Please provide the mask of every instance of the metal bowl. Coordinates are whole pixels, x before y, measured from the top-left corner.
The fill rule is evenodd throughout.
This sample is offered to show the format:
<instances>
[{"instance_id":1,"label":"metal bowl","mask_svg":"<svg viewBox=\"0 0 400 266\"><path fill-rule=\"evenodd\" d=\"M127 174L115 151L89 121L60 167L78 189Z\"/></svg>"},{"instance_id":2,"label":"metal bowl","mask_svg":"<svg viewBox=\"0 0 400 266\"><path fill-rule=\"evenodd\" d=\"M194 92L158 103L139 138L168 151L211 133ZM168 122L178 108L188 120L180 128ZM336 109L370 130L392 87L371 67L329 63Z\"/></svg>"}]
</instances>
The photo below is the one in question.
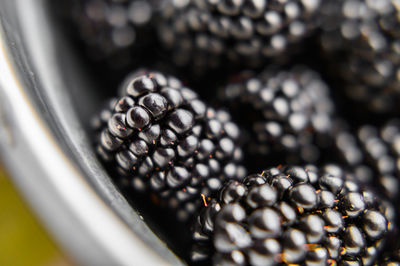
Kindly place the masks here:
<instances>
[{"instance_id":1,"label":"metal bowl","mask_svg":"<svg viewBox=\"0 0 400 266\"><path fill-rule=\"evenodd\" d=\"M73 53L66 43L63 33L58 29L45 0L21 0L9 1L0 1L0 152L2 160L11 174L14 182L47 228L57 241L77 263L84 265L163 265L168 264L179 265L183 264L144 222L142 217L132 208L118 191L96 158L90 145L87 122L99 104L96 90L87 84Z\"/></svg>"}]
</instances>

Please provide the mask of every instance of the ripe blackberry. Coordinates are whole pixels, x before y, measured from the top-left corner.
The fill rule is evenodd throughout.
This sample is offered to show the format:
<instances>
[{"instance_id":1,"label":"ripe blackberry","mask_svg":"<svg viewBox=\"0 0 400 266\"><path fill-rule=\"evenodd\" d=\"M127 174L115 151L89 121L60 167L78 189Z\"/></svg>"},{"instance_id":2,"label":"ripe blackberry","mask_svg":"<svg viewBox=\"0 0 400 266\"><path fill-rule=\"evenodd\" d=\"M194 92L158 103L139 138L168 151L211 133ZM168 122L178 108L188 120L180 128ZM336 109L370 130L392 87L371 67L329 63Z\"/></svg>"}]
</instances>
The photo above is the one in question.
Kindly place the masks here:
<instances>
[{"instance_id":1,"label":"ripe blackberry","mask_svg":"<svg viewBox=\"0 0 400 266\"><path fill-rule=\"evenodd\" d=\"M346 174L337 166L331 165L319 170L315 166L302 167L292 166L268 169L259 174L250 175L242 182L230 180L222 187L217 198L209 202L198 217L194 229L193 237L198 246L193 249L193 260L205 259L208 254L201 253L199 247L210 245L214 264L219 265L279 265L283 264L318 265L372 265L377 259L389 236L388 232L393 231L393 208L389 203L380 201L372 191L360 187L351 180L351 175Z\"/></svg>"},{"instance_id":2,"label":"ripe blackberry","mask_svg":"<svg viewBox=\"0 0 400 266\"><path fill-rule=\"evenodd\" d=\"M80 36L87 48L86 50L90 57L96 61L105 61L114 67L120 67L131 63L142 53L138 52L153 42L151 33L152 29L151 22L152 22L154 13L158 10L161 1L155 0L148 1L146 0L75 0L69 3L72 14L72 19Z\"/></svg>"},{"instance_id":3,"label":"ripe blackberry","mask_svg":"<svg viewBox=\"0 0 400 266\"><path fill-rule=\"evenodd\" d=\"M249 140L248 150L250 154L254 154L258 157L263 159L267 157L258 155L268 155L272 166L281 162L292 163L315 162L320 158L320 148L327 144L326 138L332 126L333 104L330 99L327 85L321 80L318 74L305 67L297 66L290 70L268 69L259 75L255 75L251 73L243 73L244 77L236 77L236 81L229 84L220 91L222 99L230 108L233 114L237 111L237 117L243 119L242 123L247 126L243 127L248 130Z\"/></svg>"},{"instance_id":4,"label":"ripe blackberry","mask_svg":"<svg viewBox=\"0 0 400 266\"><path fill-rule=\"evenodd\" d=\"M350 97L367 105L372 111L379 112L399 111L397 103L400 99L400 13L400 6L396 0L369 1L365 0L332 0L324 2L321 6L322 13L320 17L327 19L323 23L322 46L328 50L341 50L344 54L338 68L342 77L347 81L346 92ZM339 57L330 55L335 59Z\"/></svg>"},{"instance_id":5,"label":"ripe blackberry","mask_svg":"<svg viewBox=\"0 0 400 266\"><path fill-rule=\"evenodd\" d=\"M384 257L379 263L379 265L386 266L399 266L400 264L400 249L397 249L391 252L388 252Z\"/></svg>"},{"instance_id":6,"label":"ripe blackberry","mask_svg":"<svg viewBox=\"0 0 400 266\"><path fill-rule=\"evenodd\" d=\"M400 196L400 121L396 119L392 119L380 128L372 125L365 125L360 127L354 135L351 132L340 134L337 139L338 145L347 162L361 181L365 182L374 183L379 186L389 199L396 201Z\"/></svg>"},{"instance_id":7,"label":"ripe blackberry","mask_svg":"<svg viewBox=\"0 0 400 266\"><path fill-rule=\"evenodd\" d=\"M188 219L196 210L201 201L200 195L211 196L213 192L218 190L222 182L226 179L239 179L245 175L245 169L238 164L242 156L242 152L236 143L239 136L239 128L230 121L230 115L224 111L219 111L207 106L197 98L197 93L186 87L177 79L157 72L141 72L134 75L124 83L121 95L118 100L111 100L106 106L113 108L101 111L99 116L94 121L94 127L98 129L99 133L97 148L98 155L118 172L118 179L129 183L135 191L150 191L161 206L172 208L176 212L178 220L183 221Z\"/></svg>"},{"instance_id":8,"label":"ripe blackberry","mask_svg":"<svg viewBox=\"0 0 400 266\"><path fill-rule=\"evenodd\" d=\"M171 1L170 5L162 11L162 18L163 22L159 24L159 35L161 40L167 48L172 50L177 65L184 65L192 63L199 67L218 65L222 59L228 58L234 60L243 59L240 63L247 63L257 61L261 58L268 58L287 53L295 48L293 44L305 39L315 27L315 15L320 3L320 0L235 0L210 1L188 0L184 1Z\"/></svg>"}]
</instances>

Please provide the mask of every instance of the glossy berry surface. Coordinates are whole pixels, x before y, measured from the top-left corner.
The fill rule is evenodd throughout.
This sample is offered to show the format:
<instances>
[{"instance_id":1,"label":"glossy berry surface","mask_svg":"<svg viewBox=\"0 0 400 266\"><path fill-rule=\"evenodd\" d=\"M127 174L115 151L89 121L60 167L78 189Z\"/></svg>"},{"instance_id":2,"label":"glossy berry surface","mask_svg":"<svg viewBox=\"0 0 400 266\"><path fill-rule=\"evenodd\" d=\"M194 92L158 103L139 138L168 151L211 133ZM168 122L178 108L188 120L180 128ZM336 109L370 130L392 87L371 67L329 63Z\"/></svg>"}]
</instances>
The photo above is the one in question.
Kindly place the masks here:
<instances>
[{"instance_id":1,"label":"glossy berry surface","mask_svg":"<svg viewBox=\"0 0 400 266\"><path fill-rule=\"evenodd\" d=\"M127 183L136 191L149 193L153 194L161 206L173 209L179 221L185 221L196 211L198 206L202 201L201 195L206 198L216 192L225 179L239 179L245 176L245 170L239 163L242 159L242 151L238 145L239 129L234 123L230 121L230 116L227 112L213 109L199 100L196 93L183 85L180 81L173 77L156 72L148 72L132 75L123 85L122 94L119 99L112 99L93 122L99 136L97 146L98 155L118 173L117 180Z\"/></svg>"},{"instance_id":2,"label":"glossy berry surface","mask_svg":"<svg viewBox=\"0 0 400 266\"><path fill-rule=\"evenodd\" d=\"M228 181L219 192L219 197L210 201L198 217L194 229L193 238L195 243L192 255L193 261L201 261L212 255L214 265L280 265L284 264L317 265L373 265L378 259L379 253L384 246L393 228L393 208L389 203L381 201L370 189L360 187L337 166L329 165L319 170L313 166L304 167L288 166L268 169L259 174L250 175L242 181Z\"/></svg>"},{"instance_id":3,"label":"glossy berry surface","mask_svg":"<svg viewBox=\"0 0 400 266\"><path fill-rule=\"evenodd\" d=\"M309 36L316 25L315 14L320 4L320 0L294 0L286 1L274 0L270 1L264 0L244 0L232 1L228 0L216 1L208 0L202 1L191 0L187 1L172 1L162 12L162 22L158 26L158 30L161 41L174 55L174 63L179 65L194 64L199 67L216 67L226 58L246 64L258 61L262 58L270 58L290 52L296 48L293 44L297 43Z\"/></svg>"},{"instance_id":4,"label":"glossy berry surface","mask_svg":"<svg viewBox=\"0 0 400 266\"><path fill-rule=\"evenodd\" d=\"M76 32L84 46L87 55L95 62L105 62L113 68L118 68L125 67L137 62L141 54L139 51L154 42L152 31L154 16L158 9L161 1L153 0L75 0L71 1L66 1L66 7L72 12L67 14L68 20L73 23Z\"/></svg>"},{"instance_id":5,"label":"glossy berry surface","mask_svg":"<svg viewBox=\"0 0 400 266\"><path fill-rule=\"evenodd\" d=\"M400 249L396 249L396 250L384 254L383 258L379 263L379 265L388 266L396 266L400 265Z\"/></svg>"},{"instance_id":6,"label":"glossy berry surface","mask_svg":"<svg viewBox=\"0 0 400 266\"><path fill-rule=\"evenodd\" d=\"M381 113L398 112L398 108L396 104L400 98L399 82L400 42L400 21L399 17L400 7L396 0L369 1L365 0L344 0L336 1L328 0L321 5L321 15L323 31L321 41L323 48L328 51L342 52L342 55L334 54L329 56L336 62L336 70L347 83L346 92L353 99L362 103L368 107L370 111ZM338 56L343 59L337 62Z\"/></svg>"},{"instance_id":7,"label":"glossy berry surface","mask_svg":"<svg viewBox=\"0 0 400 266\"><path fill-rule=\"evenodd\" d=\"M246 148L250 154L254 154L260 158L268 158L277 164L281 161L289 163L311 163L319 160L321 153L320 148L330 143L325 141L327 136L331 133L333 124L334 106L329 95L328 86L321 79L317 73L305 67L298 66L288 70L283 70L270 68L258 75L248 72L238 76L238 80L226 85L220 92L222 100L240 122L246 125L244 131L248 134L249 144Z\"/></svg>"},{"instance_id":8,"label":"glossy berry surface","mask_svg":"<svg viewBox=\"0 0 400 266\"><path fill-rule=\"evenodd\" d=\"M162 241L187 263L230 265L393 265L399 262L397 236L400 187L400 122L395 119L400 113L400 56L400 0L74 0L69 2L67 27L73 37L71 48L77 51L78 61L88 68L78 72L80 76L92 75L88 80L94 91L80 91L71 84L72 102L81 103L76 110L88 110L82 122L94 112L85 103L94 104L111 96L92 122L94 149L110 177L131 206ZM113 90L129 70L137 67L162 69L175 74L183 80L155 71L140 70L127 76L118 90ZM246 172L243 166L250 170L267 169L246 177ZM66 73L74 77L72 66ZM192 237L195 243L190 255ZM188 225L193 225L193 236Z\"/></svg>"},{"instance_id":9,"label":"glossy berry surface","mask_svg":"<svg viewBox=\"0 0 400 266\"><path fill-rule=\"evenodd\" d=\"M353 170L360 182L373 183L379 187L389 199L395 201L399 198L400 186L400 170L399 166L400 150L400 122L396 119L392 119L387 122L381 127L370 125L363 125L353 134L349 132L341 134L337 137L337 144L340 149L342 156L344 156L348 164Z\"/></svg>"}]
</instances>

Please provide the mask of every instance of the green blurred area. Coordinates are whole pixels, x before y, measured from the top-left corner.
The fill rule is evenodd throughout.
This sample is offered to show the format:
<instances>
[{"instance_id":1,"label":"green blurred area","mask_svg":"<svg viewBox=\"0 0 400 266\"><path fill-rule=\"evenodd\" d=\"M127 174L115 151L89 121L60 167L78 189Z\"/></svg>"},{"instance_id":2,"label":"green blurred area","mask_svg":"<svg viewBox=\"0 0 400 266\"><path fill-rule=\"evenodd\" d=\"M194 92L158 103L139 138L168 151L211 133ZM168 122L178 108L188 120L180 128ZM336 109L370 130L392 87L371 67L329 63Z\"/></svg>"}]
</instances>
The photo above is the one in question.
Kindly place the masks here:
<instances>
[{"instance_id":1,"label":"green blurred area","mask_svg":"<svg viewBox=\"0 0 400 266\"><path fill-rule=\"evenodd\" d=\"M67 266L73 265L61 252L56 245L50 238L38 222L21 197L15 189L13 185L7 177L3 167L0 164L0 265L3 266Z\"/></svg>"}]
</instances>

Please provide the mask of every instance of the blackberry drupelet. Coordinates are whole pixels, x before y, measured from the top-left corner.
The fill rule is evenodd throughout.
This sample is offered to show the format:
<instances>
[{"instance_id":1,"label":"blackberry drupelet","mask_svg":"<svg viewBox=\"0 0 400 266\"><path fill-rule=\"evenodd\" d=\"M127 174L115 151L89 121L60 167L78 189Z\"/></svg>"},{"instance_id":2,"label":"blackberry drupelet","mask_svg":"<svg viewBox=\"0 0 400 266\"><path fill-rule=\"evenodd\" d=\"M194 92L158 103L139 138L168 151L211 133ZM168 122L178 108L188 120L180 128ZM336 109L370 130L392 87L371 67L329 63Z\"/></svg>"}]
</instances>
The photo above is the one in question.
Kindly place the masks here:
<instances>
[{"instance_id":1,"label":"blackberry drupelet","mask_svg":"<svg viewBox=\"0 0 400 266\"><path fill-rule=\"evenodd\" d=\"M319 170L313 166L302 167L292 166L267 169L260 174L250 175L241 182L231 180L226 183L219 192L219 197L210 201L198 217L193 230L195 245L192 254L194 261L205 260L212 252L213 262L217 265L274 265L289 264L312 265L372 265L378 258L394 227L392 222L394 218L393 207L387 202L382 201L369 189L360 187L338 166L331 165ZM205 252L200 248L209 246L209 250Z\"/></svg>"},{"instance_id":2,"label":"blackberry drupelet","mask_svg":"<svg viewBox=\"0 0 400 266\"><path fill-rule=\"evenodd\" d=\"M400 249L397 249L384 255L383 259L380 261L378 265L387 266L399 266L400 264Z\"/></svg>"},{"instance_id":3,"label":"blackberry drupelet","mask_svg":"<svg viewBox=\"0 0 400 266\"><path fill-rule=\"evenodd\" d=\"M80 37L87 49L86 50L90 57L96 61L106 62L114 68L120 68L138 61L141 51L154 41L154 34L152 34L152 22L154 18L154 14L158 11L161 1L155 0L75 0L69 3L72 10L72 19Z\"/></svg>"},{"instance_id":4,"label":"blackberry drupelet","mask_svg":"<svg viewBox=\"0 0 400 266\"><path fill-rule=\"evenodd\" d=\"M392 119L381 127L366 125L360 127L354 135L349 131L347 134L342 134L338 136L337 141L339 147L348 164L353 170L359 180L366 183L371 182L380 187L386 196L393 201L397 201L400 197L400 121L396 119Z\"/></svg>"},{"instance_id":5,"label":"blackberry drupelet","mask_svg":"<svg viewBox=\"0 0 400 266\"><path fill-rule=\"evenodd\" d=\"M158 31L161 40L167 49L171 50L174 55L175 63L179 65L194 64L200 69L206 67L216 67L227 58L233 61L239 61L243 64L253 64L263 58L269 58L283 55L293 51L296 47L291 44L298 43L308 37L316 26L315 14L320 4L320 0L238 0L234 1L230 0L212 1L186 0L188 1L171 1L169 6L162 11L162 18L163 22L159 23Z\"/></svg>"},{"instance_id":6,"label":"blackberry drupelet","mask_svg":"<svg viewBox=\"0 0 400 266\"><path fill-rule=\"evenodd\" d=\"M246 171L239 163L242 158L242 151L238 145L239 129L235 124L230 121L230 115L224 111L215 110L198 99L196 93L182 84L178 79L156 72L148 72L142 76L143 71L134 75L124 83L121 95L118 100L113 99L94 121L94 127L99 131L99 138L97 144L97 151L99 156L118 172L117 180L130 184L135 191L146 192L153 195L152 198L162 206L173 209L179 221L186 221L195 212L202 201L201 195L205 197L212 196L213 192L217 191L225 179L239 179L244 177Z\"/></svg>"},{"instance_id":7,"label":"blackberry drupelet","mask_svg":"<svg viewBox=\"0 0 400 266\"><path fill-rule=\"evenodd\" d=\"M400 98L400 6L396 0L369 1L365 0L328 0L321 3L321 18L326 19L321 24L323 28L321 40L322 46L328 51L340 52L344 55L329 54L332 59L343 58L340 62L335 62L336 68L348 84L345 89L347 94L353 99L363 103L371 110L377 113L399 111L397 104Z\"/></svg>"},{"instance_id":8,"label":"blackberry drupelet","mask_svg":"<svg viewBox=\"0 0 400 266\"><path fill-rule=\"evenodd\" d=\"M255 75L250 72L234 77L236 80L220 90L221 98L230 108L231 113L237 116L245 126L244 132L248 134L249 143L246 147L248 152L258 158L268 159L271 166L283 162L292 164L317 162L320 157L320 149L325 146L330 145L329 136L332 126L332 121L334 113L334 106L330 99L327 85L322 81L317 73L305 67L297 66L290 70L268 69L259 75Z\"/></svg>"}]
</instances>

